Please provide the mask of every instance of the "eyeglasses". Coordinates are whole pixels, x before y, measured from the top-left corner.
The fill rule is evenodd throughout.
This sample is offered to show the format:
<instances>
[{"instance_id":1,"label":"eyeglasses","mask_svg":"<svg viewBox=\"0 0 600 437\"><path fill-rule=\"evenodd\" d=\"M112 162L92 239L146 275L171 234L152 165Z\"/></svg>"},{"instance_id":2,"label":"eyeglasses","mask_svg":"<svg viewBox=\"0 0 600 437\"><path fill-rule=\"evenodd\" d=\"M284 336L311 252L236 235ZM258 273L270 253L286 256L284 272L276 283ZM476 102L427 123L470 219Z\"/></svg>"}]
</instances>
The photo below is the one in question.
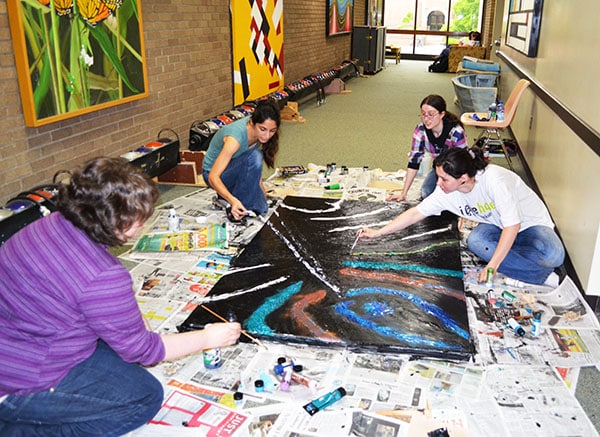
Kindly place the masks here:
<instances>
[{"instance_id":1,"label":"eyeglasses","mask_svg":"<svg viewBox=\"0 0 600 437\"><path fill-rule=\"evenodd\" d=\"M419 115L421 115L421 118L433 118L441 113L437 112L433 112L425 113L423 112Z\"/></svg>"}]
</instances>

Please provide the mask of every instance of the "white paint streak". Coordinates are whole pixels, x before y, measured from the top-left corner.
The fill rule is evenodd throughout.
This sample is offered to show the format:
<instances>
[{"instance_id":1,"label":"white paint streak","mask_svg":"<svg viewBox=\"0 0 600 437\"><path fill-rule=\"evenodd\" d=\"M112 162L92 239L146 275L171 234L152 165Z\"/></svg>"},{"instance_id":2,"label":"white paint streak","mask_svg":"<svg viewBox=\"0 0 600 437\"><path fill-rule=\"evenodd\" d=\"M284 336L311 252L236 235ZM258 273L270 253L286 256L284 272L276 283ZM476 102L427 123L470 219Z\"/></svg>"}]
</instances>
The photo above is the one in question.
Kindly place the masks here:
<instances>
[{"instance_id":1,"label":"white paint streak","mask_svg":"<svg viewBox=\"0 0 600 437\"><path fill-rule=\"evenodd\" d=\"M336 286L328 281L324 273L321 268L314 267L305 259L289 240L280 232L276 229L271 222L267 222L267 224L275 234L277 236L284 242L297 259L300 262L306 267L309 272L327 286L337 293L341 295L341 290Z\"/></svg>"},{"instance_id":2,"label":"white paint streak","mask_svg":"<svg viewBox=\"0 0 600 437\"><path fill-rule=\"evenodd\" d=\"M227 270L224 274L223 272L223 276L243 271L252 270L272 266L271 262L258 265L239 268L234 268Z\"/></svg>"},{"instance_id":3,"label":"white paint streak","mask_svg":"<svg viewBox=\"0 0 600 437\"><path fill-rule=\"evenodd\" d=\"M377 223L361 224L350 226L340 227L334 228L328 231L329 232L344 232L350 230L354 230L361 229L365 227L374 227L383 226L389 223L392 220L389 220L380 222Z\"/></svg>"},{"instance_id":4,"label":"white paint streak","mask_svg":"<svg viewBox=\"0 0 600 437\"><path fill-rule=\"evenodd\" d=\"M332 212L341 210L341 202L344 200L340 200L330 204L332 207L328 209L322 209L314 210L302 208L298 208L288 205L283 202L280 206L289 210L310 214L319 214Z\"/></svg>"},{"instance_id":5,"label":"white paint streak","mask_svg":"<svg viewBox=\"0 0 600 437\"><path fill-rule=\"evenodd\" d=\"M452 229L452 225L448 225L447 227L418 234L408 236L401 239L402 240L417 238L422 236L434 234L448 231Z\"/></svg>"},{"instance_id":6,"label":"white paint streak","mask_svg":"<svg viewBox=\"0 0 600 437\"><path fill-rule=\"evenodd\" d=\"M219 301L224 300L246 294L251 293L262 290L276 284L281 283L289 279L289 276L283 276L277 279L258 285L258 286L247 289L240 290L230 293L204 297L201 301L202 303Z\"/></svg>"},{"instance_id":7,"label":"white paint streak","mask_svg":"<svg viewBox=\"0 0 600 437\"><path fill-rule=\"evenodd\" d=\"M346 216L328 217L314 217L310 220L321 221L325 221L344 220L348 220L365 217L379 214L388 210L390 208L384 207L379 209L367 212L351 215Z\"/></svg>"}]
</instances>

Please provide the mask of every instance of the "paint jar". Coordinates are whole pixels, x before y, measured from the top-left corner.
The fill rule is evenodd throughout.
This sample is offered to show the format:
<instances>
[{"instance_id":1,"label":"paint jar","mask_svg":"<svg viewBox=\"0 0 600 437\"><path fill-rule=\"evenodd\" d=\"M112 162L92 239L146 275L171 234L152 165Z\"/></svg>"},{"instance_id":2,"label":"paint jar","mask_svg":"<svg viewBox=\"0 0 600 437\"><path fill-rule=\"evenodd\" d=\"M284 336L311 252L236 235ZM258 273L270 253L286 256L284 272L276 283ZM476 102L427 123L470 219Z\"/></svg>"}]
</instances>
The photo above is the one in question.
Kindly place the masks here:
<instances>
[{"instance_id":1,"label":"paint jar","mask_svg":"<svg viewBox=\"0 0 600 437\"><path fill-rule=\"evenodd\" d=\"M243 393L239 392L234 392L233 397L234 402L236 406L241 406L243 403Z\"/></svg>"},{"instance_id":2,"label":"paint jar","mask_svg":"<svg viewBox=\"0 0 600 437\"><path fill-rule=\"evenodd\" d=\"M258 392L263 392L264 390L264 381L261 379L259 379L254 381L255 391Z\"/></svg>"},{"instance_id":3,"label":"paint jar","mask_svg":"<svg viewBox=\"0 0 600 437\"><path fill-rule=\"evenodd\" d=\"M203 351L203 361L205 368L210 369L215 369L221 367L223 363L221 355L221 351L218 347L213 349L207 349Z\"/></svg>"}]
</instances>

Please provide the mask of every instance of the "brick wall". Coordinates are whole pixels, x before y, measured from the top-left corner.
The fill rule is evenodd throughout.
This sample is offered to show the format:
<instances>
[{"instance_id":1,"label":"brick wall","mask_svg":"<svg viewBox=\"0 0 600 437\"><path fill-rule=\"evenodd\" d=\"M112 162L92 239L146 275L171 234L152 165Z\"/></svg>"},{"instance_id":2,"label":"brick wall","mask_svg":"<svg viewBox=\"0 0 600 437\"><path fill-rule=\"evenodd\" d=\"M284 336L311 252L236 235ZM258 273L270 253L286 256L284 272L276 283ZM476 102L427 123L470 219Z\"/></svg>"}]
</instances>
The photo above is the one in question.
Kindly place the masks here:
<instances>
[{"instance_id":1,"label":"brick wall","mask_svg":"<svg viewBox=\"0 0 600 437\"><path fill-rule=\"evenodd\" d=\"M0 3L0 90L3 101L0 120L0 167L0 206L16 194L37 185L49 182L57 171L72 168L86 159L100 155L117 156L153 140L161 128L170 128L178 134L183 148L187 148L189 127L193 122L221 113L233 106L229 2L221 0L143 0L142 8L149 90L147 98L32 129L24 124L5 1ZM312 73L336 65L351 57L351 35L346 35L329 38L325 37L325 22L326 0L284 0L284 54L285 82L289 83ZM355 24L365 23L365 0L356 0L355 5Z\"/></svg>"}]
</instances>

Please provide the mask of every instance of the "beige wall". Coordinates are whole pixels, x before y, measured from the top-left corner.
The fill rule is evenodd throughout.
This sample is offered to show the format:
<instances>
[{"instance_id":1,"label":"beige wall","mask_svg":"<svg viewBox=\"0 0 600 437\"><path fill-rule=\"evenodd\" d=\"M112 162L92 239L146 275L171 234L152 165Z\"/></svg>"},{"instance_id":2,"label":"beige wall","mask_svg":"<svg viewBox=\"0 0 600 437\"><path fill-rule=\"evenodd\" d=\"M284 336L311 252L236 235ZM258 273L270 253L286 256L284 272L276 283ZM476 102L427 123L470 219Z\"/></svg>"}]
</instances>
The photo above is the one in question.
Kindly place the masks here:
<instances>
[{"instance_id":1,"label":"beige wall","mask_svg":"<svg viewBox=\"0 0 600 437\"><path fill-rule=\"evenodd\" d=\"M600 253L595 253L600 221L600 157L584 143L532 92L528 91L518 111L513 130L539 187L556 223L585 291L589 294L600 294L600 283L590 281L594 256L597 264ZM530 59L504 45L507 9L499 0L499 10L503 10L502 46L498 48L518 65L538 83L570 110L596 131L600 133L600 119L599 115L600 88L598 84L599 64L594 54L600 52L600 40L597 29L600 18L600 11L595 0L581 0L573 2L559 2L546 0L544 4L538 56ZM502 65L502 93L506 96L518 78L512 73L507 65Z\"/></svg>"},{"instance_id":2,"label":"beige wall","mask_svg":"<svg viewBox=\"0 0 600 437\"><path fill-rule=\"evenodd\" d=\"M116 156L154 140L161 128L170 128L178 134L183 148L188 148L189 128L193 122L219 114L233 107L232 89L229 0L142 0L142 9L149 87L148 98L37 128L25 127L23 118L6 6L6 2L0 2L0 93L3 99L0 122L0 205L4 204L9 198L36 185L49 182L57 171L71 168L86 159L100 155ZM350 58L351 36L347 35L325 38L325 18L326 2L322 0L284 0L285 82L289 83L316 72L335 66ZM365 24L365 0L356 0L355 5L355 23Z\"/></svg>"}]
</instances>

